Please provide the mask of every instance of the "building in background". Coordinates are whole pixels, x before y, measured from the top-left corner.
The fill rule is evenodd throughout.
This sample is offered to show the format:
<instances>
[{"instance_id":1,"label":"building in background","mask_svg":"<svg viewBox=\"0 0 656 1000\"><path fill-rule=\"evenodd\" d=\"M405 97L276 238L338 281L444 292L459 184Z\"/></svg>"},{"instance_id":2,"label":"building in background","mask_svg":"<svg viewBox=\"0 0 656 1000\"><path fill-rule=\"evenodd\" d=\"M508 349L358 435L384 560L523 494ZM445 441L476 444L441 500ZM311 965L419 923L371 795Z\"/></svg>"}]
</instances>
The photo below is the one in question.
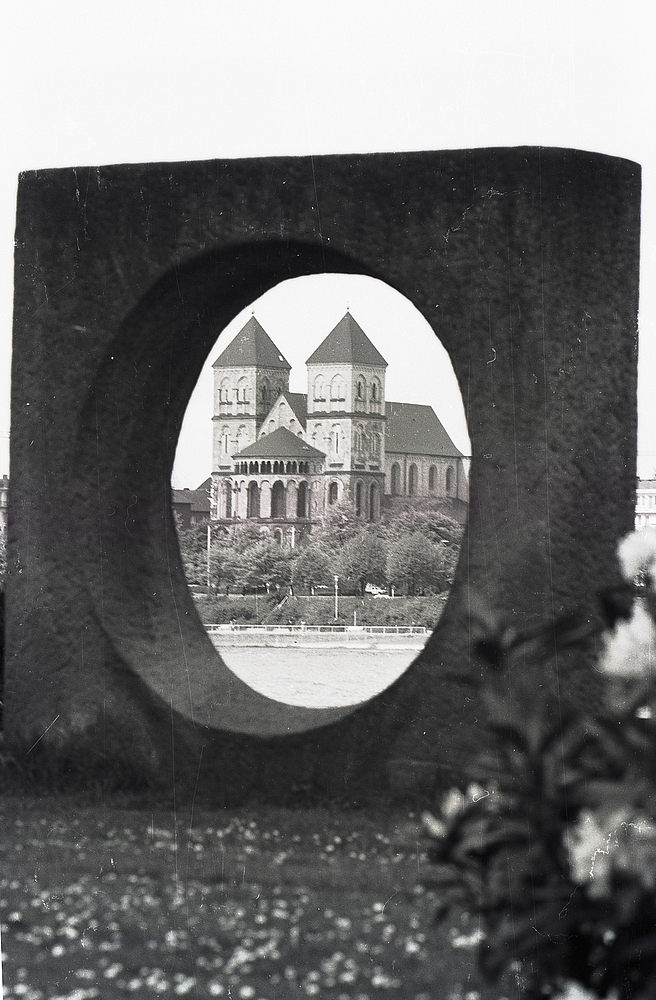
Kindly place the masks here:
<instances>
[{"instance_id":1,"label":"building in background","mask_svg":"<svg viewBox=\"0 0 656 1000\"><path fill-rule=\"evenodd\" d=\"M172 504L175 518L178 529L184 531L197 525L209 522L210 518L210 502L211 478L209 478L195 490L187 489L172 489Z\"/></svg>"},{"instance_id":2,"label":"building in background","mask_svg":"<svg viewBox=\"0 0 656 1000\"><path fill-rule=\"evenodd\" d=\"M213 466L210 502L211 519L222 523L251 518L272 527L276 536L293 544L299 530L305 531L335 503L348 502L362 520L377 521L383 505L402 499L429 498L467 502L468 496L464 459L430 406L386 401L385 388L387 362L348 311L307 360L307 394L289 392L290 365L253 315L214 364Z\"/></svg>"},{"instance_id":3,"label":"building in background","mask_svg":"<svg viewBox=\"0 0 656 1000\"><path fill-rule=\"evenodd\" d=\"M7 528L8 508L9 478L6 474L0 477L0 547L5 548L7 543Z\"/></svg>"},{"instance_id":4,"label":"building in background","mask_svg":"<svg viewBox=\"0 0 656 1000\"><path fill-rule=\"evenodd\" d=\"M648 527L656 527L656 479L638 479L636 491L635 522L635 526L636 530L641 530Z\"/></svg>"}]
</instances>

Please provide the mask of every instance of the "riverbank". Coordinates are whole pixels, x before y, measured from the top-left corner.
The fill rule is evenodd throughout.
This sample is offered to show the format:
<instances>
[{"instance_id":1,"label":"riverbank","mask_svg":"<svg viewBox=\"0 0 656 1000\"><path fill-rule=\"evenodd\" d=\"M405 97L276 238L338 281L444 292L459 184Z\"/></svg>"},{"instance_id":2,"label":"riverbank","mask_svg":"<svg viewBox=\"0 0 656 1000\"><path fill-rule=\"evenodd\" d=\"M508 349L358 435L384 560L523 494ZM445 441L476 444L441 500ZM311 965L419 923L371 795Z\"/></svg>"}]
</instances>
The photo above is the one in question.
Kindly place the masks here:
<instances>
[{"instance_id":1,"label":"riverbank","mask_svg":"<svg viewBox=\"0 0 656 1000\"><path fill-rule=\"evenodd\" d=\"M406 626L423 627L433 631L440 619L448 597L446 593L421 597L400 597L390 598L367 595L363 598L340 596L336 604L333 596L287 596L279 599L271 595L208 595L196 593L194 599L201 621L206 624L286 625L359 626L401 627Z\"/></svg>"},{"instance_id":2,"label":"riverbank","mask_svg":"<svg viewBox=\"0 0 656 1000\"><path fill-rule=\"evenodd\" d=\"M421 650L431 633L427 628L409 626L399 627L370 626L286 626L282 625L268 626L264 625L256 626L232 625L210 623L205 626L213 642L218 649L233 647L292 647L308 649L340 648Z\"/></svg>"}]
</instances>

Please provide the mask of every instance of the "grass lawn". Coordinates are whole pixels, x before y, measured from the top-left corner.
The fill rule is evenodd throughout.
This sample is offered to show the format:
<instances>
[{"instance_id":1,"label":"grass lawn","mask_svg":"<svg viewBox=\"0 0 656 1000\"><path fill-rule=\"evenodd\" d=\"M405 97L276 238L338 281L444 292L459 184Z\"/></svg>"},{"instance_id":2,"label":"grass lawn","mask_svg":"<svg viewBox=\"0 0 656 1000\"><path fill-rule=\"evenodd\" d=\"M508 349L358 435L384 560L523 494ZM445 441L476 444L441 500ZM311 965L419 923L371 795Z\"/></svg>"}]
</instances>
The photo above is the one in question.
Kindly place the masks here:
<instances>
[{"instance_id":1,"label":"grass lawn","mask_svg":"<svg viewBox=\"0 0 656 1000\"><path fill-rule=\"evenodd\" d=\"M464 916L437 927L432 923L437 897L422 888L421 879L429 873L418 818L406 812L338 812L276 809L195 811L109 799L97 805L73 796L26 798L11 796L0 799L1 851L0 902L5 1000L40 1000L163 996L224 997L233 1000L277 1000L315 996L324 1000L361 1000L386 997L414 1000L497 1000L503 991L482 986L476 971L476 922Z\"/></svg>"}]
</instances>

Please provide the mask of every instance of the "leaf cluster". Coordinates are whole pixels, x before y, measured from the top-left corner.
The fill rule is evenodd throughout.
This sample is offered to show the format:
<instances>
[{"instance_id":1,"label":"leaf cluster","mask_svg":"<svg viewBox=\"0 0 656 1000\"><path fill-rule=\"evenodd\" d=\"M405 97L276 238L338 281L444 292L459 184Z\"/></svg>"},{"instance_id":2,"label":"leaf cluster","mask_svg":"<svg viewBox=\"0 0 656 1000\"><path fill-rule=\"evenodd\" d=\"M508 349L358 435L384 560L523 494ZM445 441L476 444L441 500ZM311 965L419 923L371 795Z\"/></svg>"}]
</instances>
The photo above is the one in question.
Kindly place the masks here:
<instances>
[{"instance_id":1,"label":"leaf cluster","mask_svg":"<svg viewBox=\"0 0 656 1000\"><path fill-rule=\"evenodd\" d=\"M437 917L443 918L455 904L479 912L487 932L479 957L483 973L494 982L519 961L527 1000L558 994L572 980L601 997L612 995L624 1000L656 996L656 818L652 763L656 758L656 721L635 714L650 696L645 682L636 682L621 707L609 700L594 716L566 704L558 695L558 662L567 650L569 663L586 655L592 632L585 620L570 617L521 635L504 625L483 633L476 646L483 662L479 691L487 716L488 741L469 771L476 792L455 813L430 821L432 885L439 888L444 902ZM556 675L556 684L545 683L548 673Z\"/></svg>"},{"instance_id":2,"label":"leaf cluster","mask_svg":"<svg viewBox=\"0 0 656 1000\"><path fill-rule=\"evenodd\" d=\"M356 517L351 504L343 502L329 507L322 523L313 526L312 534L301 538L294 549L279 545L269 536L263 535L259 525L251 521L244 521L228 528L211 526L210 580L213 587L226 593L291 588L311 591L318 586L332 586L335 575L339 577L341 592L364 595L367 584L394 589L400 595L443 594L453 582L462 529L458 523L439 510L427 509L389 513L379 522L371 525ZM207 525L199 525L179 534L184 571L189 583L204 586L207 580Z\"/></svg>"}]
</instances>

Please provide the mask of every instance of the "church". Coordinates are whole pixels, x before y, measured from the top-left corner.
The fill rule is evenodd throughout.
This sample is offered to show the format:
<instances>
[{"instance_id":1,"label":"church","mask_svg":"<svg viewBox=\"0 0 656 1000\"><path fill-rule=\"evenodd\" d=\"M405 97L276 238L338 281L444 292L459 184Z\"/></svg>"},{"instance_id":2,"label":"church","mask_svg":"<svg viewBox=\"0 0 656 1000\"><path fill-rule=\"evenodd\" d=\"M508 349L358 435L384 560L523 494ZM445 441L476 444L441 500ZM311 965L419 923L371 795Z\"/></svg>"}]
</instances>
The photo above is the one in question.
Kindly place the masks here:
<instances>
[{"instance_id":1,"label":"church","mask_svg":"<svg viewBox=\"0 0 656 1000\"><path fill-rule=\"evenodd\" d=\"M464 457L451 440L431 406L385 400L385 375L388 364L349 311L307 359L307 394L288 391L291 367L254 315L214 363L213 448L210 507L212 521L224 523L250 519L270 528L277 540L292 544L335 503L351 503L356 515L366 521L378 521L382 505L393 503L396 497L468 500Z\"/></svg>"}]
</instances>

